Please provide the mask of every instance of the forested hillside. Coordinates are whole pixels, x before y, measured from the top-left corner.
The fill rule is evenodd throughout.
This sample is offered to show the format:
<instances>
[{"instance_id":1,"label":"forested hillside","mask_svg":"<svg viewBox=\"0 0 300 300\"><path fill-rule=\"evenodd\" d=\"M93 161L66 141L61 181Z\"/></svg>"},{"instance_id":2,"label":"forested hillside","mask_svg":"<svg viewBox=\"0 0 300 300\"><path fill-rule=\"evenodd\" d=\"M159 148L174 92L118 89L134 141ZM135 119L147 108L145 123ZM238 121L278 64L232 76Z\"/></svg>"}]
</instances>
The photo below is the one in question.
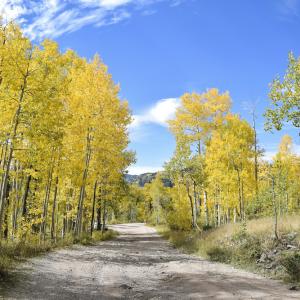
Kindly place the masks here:
<instances>
[{"instance_id":1,"label":"forested hillside","mask_svg":"<svg viewBox=\"0 0 300 300\"><path fill-rule=\"evenodd\" d=\"M125 174L125 179L128 183L132 184L136 184L141 187L143 187L146 185L144 184L150 183L155 179L158 174L158 172L154 173L146 173L138 175L135 175ZM163 182L166 187L172 187L173 184L170 179L166 175L162 180Z\"/></svg>"},{"instance_id":2,"label":"forested hillside","mask_svg":"<svg viewBox=\"0 0 300 300\"><path fill-rule=\"evenodd\" d=\"M142 187L147 183L149 183L156 177L157 173L146 173L138 175L125 174L125 178L128 183L132 184L136 184Z\"/></svg>"}]
</instances>

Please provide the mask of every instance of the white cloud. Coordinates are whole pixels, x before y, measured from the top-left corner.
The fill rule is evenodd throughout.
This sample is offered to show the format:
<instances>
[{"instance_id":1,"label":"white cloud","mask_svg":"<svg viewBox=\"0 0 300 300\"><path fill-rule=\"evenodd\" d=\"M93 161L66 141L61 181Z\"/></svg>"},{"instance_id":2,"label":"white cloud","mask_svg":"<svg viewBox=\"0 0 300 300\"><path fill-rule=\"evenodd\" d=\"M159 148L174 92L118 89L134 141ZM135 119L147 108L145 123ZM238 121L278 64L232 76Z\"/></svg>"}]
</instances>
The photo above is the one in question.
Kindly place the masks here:
<instances>
[{"instance_id":1,"label":"white cloud","mask_svg":"<svg viewBox=\"0 0 300 300\"><path fill-rule=\"evenodd\" d=\"M146 173L152 173L160 171L164 170L162 169L164 168L157 166L158 167L148 166L137 166L133 165L135 166L130 166L128 169L128 173L132 175L138 175Z\"/></svg>"},{"instance_id":2,"label":"white cloud","mask_svg":"<svg viewBox=\"0 0 300 300\"><path fill-rule=\"evenodd\" d=\"M177 98L166 98L168 99L163 99L158 101L155 105L150 108L143 113L138 115L133 115L133 121L130 128L134 128L138 127L143 124L151 123L158 124L162 126L167 126L167 121L172 119L174 117L176 110L180 105L180 100Z\"/></svg>"},{"instance_id":3,"label":"white cloud","mask_svg":"<svg viewBox=\"0 0 300 300\"><path fill-rule=\"evenodd\" d=\"M112 10L121 6L123 6L136 2L136 0L77 0L82 7L91 8L99 8L99 7L103 8L107 10Z\"/></svg>"},{"instance_id":4,"label":"white cloud","mask_svg":"<svg viewBox=\"0 0 300 300\"><path fill-rule=\"evenodd\" d=\"M278 150L268 150L270 151L265 151L263 154L263 155L262 159L269 162L273 161L274 158L278 152ZM298 156L300 156L300 145L296 144L294 144L292 150L292 152Z\"/></svg>"},{"instance_id":5,"label":"white cloud","mask_svg":"<svg viewBox=\"0 0 300 300\"><path fill-rule=\"evenodd\" d=\"M275 156L277 152L275 151L267 151L263 153L262 159L265 161L271 162Z\"/></svg>"},{"instance_id":6,"label":"white cloud","mask_svg":"<svg viewBox=\"0 0 300 300\"><path fill-rule=\"evenodd\" d=\"M128 18L132 15L132 11L140 11L143 15L143 11L147 10L150 5L162 1L170 3L171 6L177 0L43 0L39 1L31 0L0 0L0 15L2 15L5 21L15 20L21 25L25 33L33 39L50 38L54 38L66 33L75 31L87 25L92 24L99 27L118 23Z\"/></svg>"},{"instance_id":7,"label":"white cloud","mask_svg":"<svg viewBox=\"0 0 300 300\"><path fill-rule=\"evenodd\" d=\"M0 5L0 14L7 20L14 20L18 18L20 16L28 13L28 10L25 5L24 5L22 0L1 0Z\"/></svg>"}]
</instances>

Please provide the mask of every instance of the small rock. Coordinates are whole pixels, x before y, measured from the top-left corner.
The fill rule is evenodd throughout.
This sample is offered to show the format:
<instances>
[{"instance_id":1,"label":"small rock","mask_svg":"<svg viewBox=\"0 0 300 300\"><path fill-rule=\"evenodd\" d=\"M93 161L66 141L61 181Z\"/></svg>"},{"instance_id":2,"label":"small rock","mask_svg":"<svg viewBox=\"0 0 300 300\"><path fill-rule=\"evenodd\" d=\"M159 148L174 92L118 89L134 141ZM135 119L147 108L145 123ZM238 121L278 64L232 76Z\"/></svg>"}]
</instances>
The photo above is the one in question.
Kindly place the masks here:
<instances>
[{"instance_id":1,"label":"small rock","mask_svg":"<svg viewBox=\"0 0 300 300\"><path fill-rule=\"evenodd\" d=\"M277 263L274 261L270 263L270 264L265 266L265 269L275 269L277 267Z\"/></svg>"},{"instance_id":2,"label":"small rock","mask_svg":"<svg viewBox=\"0 0 300 300\"><path fill-rule=\"evenodd\" d=\"M272 269L272 266L271 265L267 265L266 267L265 265L265 269L269 269L267 270Z\"/></svg>"},{"instance_id":3,"label":"small rock","mask_svg":"<svg viewBox=\"0 0 300 300\"><path fill-rule=\"evenodd\" d=\"M132 287L126 284L122 284L121 286L120 284L120 288L127 289L132 289Z\"/></svg>"},{"instance_id":4,"label":"small rock","mask_svg":"<svg viewBox=\"0 0 300 300\"><path fill-rule=\"evenodd\" d=\"M290 250L291 249L297 249L297 247L293 245L288 244L286 247L288 247L286 248Z\"/></svg>"},{"instance_id":5,"label":"small rock","mask_svg":"<svg viewBox=\"0 0 300 300\"><path fill-rule=\"evenodd\" d=\"M296 238L297 234L296 232L292 232L286 235L286 236L288 240L292 241Z\"/></svg>"},{"instance_id":6,"label":"small rock","mask_svg":"<svg viewBox=\"0 0 300 300\"><path fill-rule=\"evenodd\" d=\"M269 261L273 261L274 260L276 255L272 252L270 252L269 254L268 252L268 256L267 254Z\"/></svg>"},{"instance_id":7,"label":"small rock","mask_svg":"<svg viewBox=\"0 0 300 300\"><path fill-rule=\"evenodd\" d=\"M295 291L299 290L299 287L295 285L294 285L290 287L289 286L289 290L294 290Z\"/></svg>"},{"instance_id":8,"label":"small rock","mask_svg":"<svg viewBox=\"0 0 300 300\"><path fill-rule=\"evenodd\" d=\"M258 261L259 263L263 263L267 261L268 257L265 253L263 253Z\"/></svg>"}]
</instances>

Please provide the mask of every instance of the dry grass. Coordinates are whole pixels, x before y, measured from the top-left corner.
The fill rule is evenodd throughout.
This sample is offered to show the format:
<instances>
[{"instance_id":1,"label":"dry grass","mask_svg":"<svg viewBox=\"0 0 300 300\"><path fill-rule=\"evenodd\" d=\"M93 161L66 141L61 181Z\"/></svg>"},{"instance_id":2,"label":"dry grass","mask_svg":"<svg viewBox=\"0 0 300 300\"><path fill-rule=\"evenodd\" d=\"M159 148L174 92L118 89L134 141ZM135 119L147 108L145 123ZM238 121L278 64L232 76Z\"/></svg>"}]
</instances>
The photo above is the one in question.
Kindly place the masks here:
<instances>
[{"instance_id":1,"label":"dry grass","mask_svg":"<svg viewBox=\"0 0 300 300\"><path fill-rule=\"evenodd\" d=\"M108 230L103 233L95 231L92 238L89 234L82 235L80 239L74 239L72 234L66 235L64 239L60 239L55 242L51 242L49 239L44 242L40 242L38 235L33 235L29 237L26 241L18 242L7 241L3 241L0 246L0 278L8 275L10 270L19 262L27 258L33 257L47 252L53 249L66 247L77 243L85 245L93 245L100 241L112 239L117 236L117 233L111 230Z\"/></svg>"},{"instance_id":2,"label":"dry grass","mask_svg":"<svg viewBox=\"0 0 300 300\"><path fill-rule=\"evenodd\" d=\"M30 257L36 256L42 253L49 251L53 246L50 242L40 243L36 242L34 238L29 241L25 242L19 242L5 241L1 243L0 248L0 278L6 276L9 272L15 265L18 262Z\"/></svg>"},{"instance_id":3,"label":"dry grass","mask_svg":"<svg viewBox=\"0 0 300 300\"><path fill-rule=\"evenodd\" d=\"M100 241L110 240L111 239L115 238L118 234L118 233L112 230L107 230L103 232L99 231L95 231L94 230L93 235L91 238L90 234L86 234L82 235L80 239L79 238L78 243L85 245L93 245Z\"/></svg>"},{"instance_id":4,"label":"dry grass","mask_svg":"<svg viewBox=\"0 0 300 300\"><path fill-rule=\"evenodd\" d=\"M300 232L300 216L298 215L289 215L291 216L287 216L279 217L278 221L278 225L279 235L281 234L285 234L289 232ZM270 218L265 218L252 220L247 223L247 230L250 234L254 233L257 234L272 233L273 231L273 218L268 217Z\"/></svg>"},{"instance_id":5,"label":"dry grass","mask_svg":"<svg viewBox=\"0 0 300 300\"><path fill-rule=\"evenodd\" d=\"M211 260L229 263L252 271L262 272L266 275L273 277L282 278L289 276L289 281L292 281L299 277L292 275L299 269L300 241L300 216L294 215L279 218L278 223L279 241L274 239L273 222L273 218L263 218L248 221L246 224L229 224L216 228L200 232L171 231L163 227L159 228L159 232L178 248L180 248L189 253L194 253ZM261 264L258 261L264 253L272 256L272 262L271 260ZM291 243L295 250L288 250L287 245ZM287 238L290 234L294 237L291 239ZM269 267L273 263L275 267Z\"/></svg>"},{"instance_id":6,"label":"dry grass","mask_svg":"<svg viewBox=\"0 0 300 300\"><path fill-rule=\"evenodd\" d=\"M241 223L231 224L224 225L218 228L209 230L206 232L201 233L201 240L199 240L199 249L209 248L211 244L216 244L234 236L238 234L241 230ZM246 223L246 230L247 234L256 236L258 237L267 236L271 237L273 234L273 218L269 217L264 218L256 219L251 220ZM300 216L296 215L291 216L286 216L279 218L278 223L278 228L279 236L294 232L299 234L295 237L300 243ZM206 252L207 251L202 251L202 254ZM202 242L205 241L205 243Z\"/></svg>"}]
</instances>

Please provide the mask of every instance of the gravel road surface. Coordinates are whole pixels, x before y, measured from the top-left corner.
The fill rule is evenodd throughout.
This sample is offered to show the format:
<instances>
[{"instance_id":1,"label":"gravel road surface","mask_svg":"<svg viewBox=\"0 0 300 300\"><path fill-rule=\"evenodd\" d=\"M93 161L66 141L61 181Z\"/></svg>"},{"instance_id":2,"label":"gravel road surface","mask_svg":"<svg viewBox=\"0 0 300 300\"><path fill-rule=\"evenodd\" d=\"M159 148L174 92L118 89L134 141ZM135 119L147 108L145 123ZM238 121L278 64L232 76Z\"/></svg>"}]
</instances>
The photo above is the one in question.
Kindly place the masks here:
<instances>
[{"instance_id":1,"label":"gravel road surface","mask_svg":"<svg viewBox=\"0 0 300 300\"><path fill-rule=\"evenodd\" d=\"M134 224L124 224L109 226L121 234L114 240L102 242L95 246L76 246L66 249L54 251L42 256L29 260L25 263L20 265L13 273L13 279L5 283L0 283L0 299L137 299L265 299L300 299L300 291L290 291L287 286L277 281L267 279L245 271L238 270L228 265L213 263L195 256L184 254L174 248L157 234L155 230L139 223Z\"/></svg>"}]
</instances>

